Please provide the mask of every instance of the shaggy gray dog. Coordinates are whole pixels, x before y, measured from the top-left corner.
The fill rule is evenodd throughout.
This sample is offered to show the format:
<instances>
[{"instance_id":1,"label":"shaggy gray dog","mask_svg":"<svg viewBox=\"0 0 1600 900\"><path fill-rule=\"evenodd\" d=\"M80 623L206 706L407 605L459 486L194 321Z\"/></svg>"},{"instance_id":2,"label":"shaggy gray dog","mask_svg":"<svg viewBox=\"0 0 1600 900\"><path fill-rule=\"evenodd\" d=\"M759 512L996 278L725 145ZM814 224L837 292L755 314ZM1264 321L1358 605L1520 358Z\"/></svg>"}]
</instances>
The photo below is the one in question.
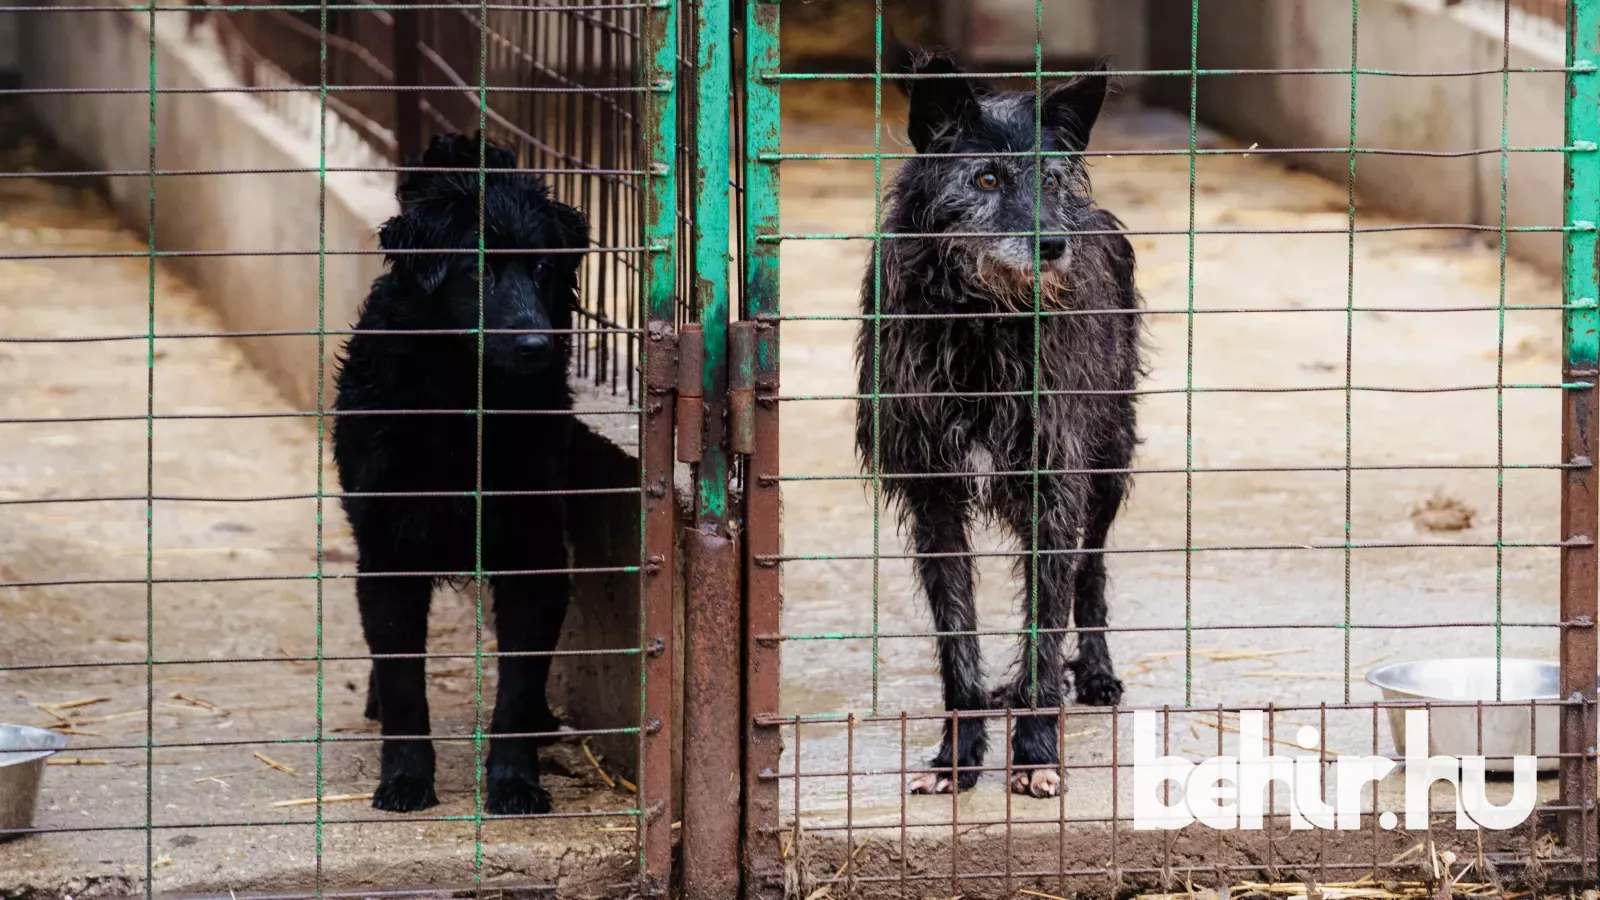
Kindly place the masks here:
<instances>
[{"instance_id":1,"label":"shaggy gray dog","mask_svg":"<svg viewBox=\"0 0 1600 900\"><path fill-rule=\"evenodd\" d=\"M1127 470L1137 441L1133 390L1143 370L1133 250L1116 217L1094 205L1081 155L1032 157L1040 132L1044 152L1083 152L1107 94L1108 75L1092 74L1034 92L993 91L966 77L908 78L909 134L917 152L889 184L883 233L877 247L880 262L868 272L861 295L865 320L856 345L860 394L857 419L857 448L863 467L884 473L883 485L916 552L915 571L934 616L947 710L1046 709L1063 705L1069 668L1075 699L1088 705L1116 705L1123 694L1107 649L1104 542L1129 485ZM1037 555L1018 558L1026 618L1037 612L1038 642L1025 635L1011 682L991 694L983 686L969 529L979 519L996 519ZM1048 797L1061 791L1054 715L1019 716L1013 735L1013 791ZM937 794L971 787L979 777L987 745L982 718L947 723L942 746L912 791ZM961 76L959 64L945 53L916 52L909 69L921 76ZM1078 654L1069 664L1063 657L1066 629L1076 619Z\"/></svg>"}]
</instances>

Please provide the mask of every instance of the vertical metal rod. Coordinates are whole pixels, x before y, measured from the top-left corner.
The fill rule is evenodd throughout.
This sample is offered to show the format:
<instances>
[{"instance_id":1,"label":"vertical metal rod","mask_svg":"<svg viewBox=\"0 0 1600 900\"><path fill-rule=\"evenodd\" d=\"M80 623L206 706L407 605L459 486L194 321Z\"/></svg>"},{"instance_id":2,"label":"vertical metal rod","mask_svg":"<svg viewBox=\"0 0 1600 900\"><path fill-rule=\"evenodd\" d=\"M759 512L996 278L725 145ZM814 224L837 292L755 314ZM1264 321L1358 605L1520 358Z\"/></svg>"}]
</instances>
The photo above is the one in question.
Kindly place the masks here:
<instances>
[{"instance_id":1,"label":"vertical metal rod","mask_svg":"<svg viewBox=\"0 0 1600 900\"><path fill-rule=\"evenodd\" d=\"M779 633L782 602L780 563L756 560L781 553L779 463L779 324L774 320L780 311L778 245L757 240L759 235L779 232L779 164L760 161L763 154L778 152L780 144L780 86L761 77L779 69L780 3L747 1L745 38L746 140L744 191L745 210L746 314L755 321L755 392L753 449L746 463L745 494L745 642L745 748L744 871L746 899L781 894L781 842L776 833L780 820L778 771L783 746L780 728L755 724L758 716L779 714L781 644L758 642L757 635Z\"/></svg>"},{"instance_id":2,"label":"vertical metal rod","mask_svg":"<svg viewBox=\"0 0 1600 900\"><path fill-rule=\"evenodd\" d=\"M419 92L421 67L419 18L424 12L397 8L392 11L394 74L393 78L398 162L403 163L408 156L420 156L424 144Z\"/></svg>"},{"instance_id":3,"label":"vertical metal rod","mask_svg":"<svg viewBox=\"0 0 1600 900\"><path fill-rule=\"evenodd\" d=\"M705 447L697 472L697 527L709 533L724 532L727 511L728 459L723 421L726 409L729 241L731 91L730 0L699 0L697 7L697 43L696 190L693 237L696 247L694 295L704 333L704 390L707 422Z\"/></svg>"},{"instance_id":4,"label":"vertical metal rod","mask_svg":"<svg viewBox=\"0 0 1600 900\"><path fill-rule=\"evenodd\" d=\"M703 336L704 446L696 470L695 527L688 533L689 577L685 611L683 896L688 900L721 900L737 897L742 876L739 862L742 788L741 605L738 549L728 522L729 462L726 431L728 375L730 140L732 117L731 0L700 0L696 5L696 155L694 221L694 297Z\"/></svg>"},{"instance_id":5,"label":"vertical metal rod","mask_svg":"<svg viewBox=\"0 0 1600 900\"><path fill-rule=\"evenodd\" d=\"M737 550L734 540L698 529L686 530L688 541L688 594L685 607L684 728L684 777L682 857L682 896L687 900L730 900L738 896L741 874L739 862L741 809L741 746L739 575Z\"/></svg>"},{"instance_id":6,"label":"vertical metal rod","mask_svg":"<svg viewBox=\"0 0 1600 900\"><path fill-rule=\"evenodd\" d=\"M644 10L643 85L646 89L644 130L647 176L644 263L647 334L640 351L645 378L641 440L642 605L639 638L645 652L641 662L641 727L639 757L640 850L642 886L647 897L666 897L670 889L674 787L672 766L675 735L673 730L676 556L673 425L676 362L674 324L677 112L676 108L677 20L676 3L665 2Z\"/></svg>"},{"instance_id":7,"label":"vertical metal rod","mask_svg":"<svg viewBox=\"0 0 1600 900\"><path fill-rule=\"evenodd\" d=\"M1564 384L1586 384L1563 391L1563 460L1574 466L1563 471L1561 514L1561 614L1563 623L1560 654L1562 698L1579 703L1562 708L1561 746L1563 755L1560 766L1561 803L1570 810L1562 815L1561 832L1570 851L1582 848L1581 877L1587 879L1594 873L1592 814L1595 806L1596 668L1597 562L1595 540L1600 523L1600 487L1593 461L1600 455L1600 394L1594 385L1600 365L1600 313L1595 306L1600 294L1600 249L1595 230L1600 217L1600 155L1593 149L1600 141L1600 19L1600 0L1570 0L1568 7L1565 214L1564 280L1565 324Z\"/></svg>"}]
</instances>

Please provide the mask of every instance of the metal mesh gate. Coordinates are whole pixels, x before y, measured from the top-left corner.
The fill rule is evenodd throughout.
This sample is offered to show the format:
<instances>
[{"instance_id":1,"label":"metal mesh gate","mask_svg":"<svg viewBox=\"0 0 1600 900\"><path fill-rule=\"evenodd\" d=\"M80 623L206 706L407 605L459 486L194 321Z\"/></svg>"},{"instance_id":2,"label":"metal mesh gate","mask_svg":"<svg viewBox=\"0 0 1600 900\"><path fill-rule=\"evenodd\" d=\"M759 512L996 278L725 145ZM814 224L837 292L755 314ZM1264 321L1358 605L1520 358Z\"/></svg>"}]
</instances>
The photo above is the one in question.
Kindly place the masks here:
<instances>
[{"instance_id":1,"label":"metal mesh gate","mask_svg":"<svg viewBox=\"0 0 1600 900\"><path fill-rule=\"evenodd\" d=\"M883 232L889 186L913 157L901 88L925 83L902 68L879 1L864 61L849 72L792 70L779 58L780 4L747 7L744 316L753 326L754 446L746 476L745 887L750 896L1076 896L1093 893L1388 891L1394 895L1538 889L1595 878L1594 796L1595 556L1592 134L1596 9L1479 4L1506 49L1483 67L1388 66L1395 41L1365 2L1247 21L1248 4L1152 3L1145 27L1171 33L1182 57L1119 73L1176 100L1178 127L1161 134L1142 110L1108 107L1087 153L1004 147L1028 163L1076 155L1137 250L1155 370L1133 390L1148 441L1127 470L1137 487L1108 548L1042 545L1017 528L973 529L973 547L918 547L888 498L890 481L1022 483L1039 511L1041 485L1077 473L1047 466L910 470L880 464L876 433L852 458L850 413L876 426L893 404L978 402L991 395L880 391L870 352L857 392L843 351L858 330L879 335L923 321L988 318L1028 333L1053 317L1125 314L1051 305L1037 287L1010 312L958 307L914 314L877 306L890 278L935 282L959 253L887 274L886 248L920 229ZM1405 709L1461 716L1480 753L1511 735L1498 710L1516 710L1516 749L1557 767L1527 822L1511 831L1458 831L1449 793L1429 794L1433 815L1396 826L1393 789L1365 786L1352 830L1291 830L1287 790L1270 794L1262 831L1160 830L1135 823L1140 713L1154 715L1155 752L1194 758L1239 755L1251 708L1263 712L1266 752L1306 755L1326 779L1343 757L1395 755ZM1115 711L1085 706L947 710L928 653L971 637L1036 669L1041 637L1106 634L1128 693ZM1373 125L1372 103L1393 103L1387 84L1486 83L1496 143L1408 147ZM1230 144L1205 128L1214 85L1232 80L1235 102L1273 102L1273 82L1292 83L1300 101L1342 95L1348 139L1281 146ZM1494 201L1487 221L1388 218L1362 176L1387 164L1420 178L1471 159ZM1490 659L1488 696L1427 701L1384 698L1361 677L1380 662L1479 653ZM1103 557L1112 574L1110 622L1042 623L1032 576L1061 556ZM982 624L930 630L915 567L957 558L1000 587L978 590ZM1396 297L1391 252L1443 259L1441 232L1473 246L1488 288ZM970 794L910 797L941 732L987 722L990 748ZM1044 57L1050 38L1080 25L1032 3L1033 58L966 76L1027 94L1097 71ZM1373 500L1413 494L1426 483L1472 484L1494 524L1469 530L1435 520L1455 501L1420 499L1408 536L1372 514ZM1565 219L1529 223L1512 185L1525 160L1556 157L1566 167ZM1422 453L1384 437L1431 422L1420 398L1476 422L1471 451ZM1510 50L1525 13L1565 18L1566 64L1531 64ZM1566 136L1516 138L1528 84L1565 84ZM1264 62L1230 51L1224 34L1304 27L1307 62ZM1541 234L1565 241L1564 283L1526 282L1507 247ZM1535 702L1513 697L1507 659L1529 651L1560 660L1560 689ZM1508 338L1539 316L1565 336L1536 377L1525 377ZM1029 717L1048 716L1062 762L1044 768L1013 761L1009 740ZM1397 319L1439 338L1435 370L1383 364ZM1398 584L1461 568L1481 574L1458 602L1436 609ZM1451 316L1477 317L1480 373L1450 362ZM1301 169L1328 173L1337 185L1297 208L1240 194L1306 189ZM1043 800L1006 791L1016 775L1042 768L1066 779L1063 795ZM1048 380L1036 355L1024 406L1090 389ZM849 127L822 129L801 114L808 102L861 110ZM1510 436L1535 396L1546 397L1531 457ZM1323 515L1240 500L1246 478ZM1228 364L1228 352L1291 363L1290 369ZM1297 260L1301 279L1273 276L1271 257ZM1041 227L1037 209L1028 239L1094 233ZM1314 58L1322 44L1343 45L1344 60ZM1007 157L964 145L944 155ZM1439 399L1478 394L1470 412ZM845 291L866 273L860 307ZM1542 606L1522 602L1536 581ZM1253 527L1218 524L1251 514Z\"/></svg>"},{"instance_id":2,"label":"metal mesh gate","mask_svg":"<svg viewBox=\"0 0 1600 900\"><path fill-rule=\"evenodd\" d=\"M4 822L3 890L38 897L73 893L328 896L425 890L550 892L556 888L661 895L672 870L676 557L672 446L675 340L677 4L559 2L530 4L13 5L1 11L22 38L24 84L1 91L6 121L5 325L11 469L26 476L4 492L7 557L0 579L8 720L40 725L68 742L51 760L34 822ZM482 510L507 493L481 481L415 497L467 496L477 511L480 546L467 570L421 573L442 585L425 654L429 677L441 807L402 816L370 810L380 735L360 709L371 661L353 616L356 579L418 574L361 571L338 505L351 498L325 460L333 427L331 368L382 257L371 236L432 133L480 131L589 218L569 366L585 443L563 496L572 511L574 556L565 567L497 574L484 564ZM554 663L570 729L527 734L557 746L545 755L554 813L496 816L485 811L486 771L497 665L539 655ZM487 580L505 574L568 578L576 601L565 642L555 652L515 652L496 644ZM493 421L482 399L483 295L477 328L434 330L433 339L478 344L480 395L475 409L402 409L385 414ZM86 449L43 467L22 449L49 444ZM478 277L501 256L481 233L472 252ZM9 780L0 791L9 815L29 799ZM98 278L91 315L70 300ZM115 213L144 233L121 235ZM202 292L222 318L192 302Z\"/></svg>"}]
</instances>

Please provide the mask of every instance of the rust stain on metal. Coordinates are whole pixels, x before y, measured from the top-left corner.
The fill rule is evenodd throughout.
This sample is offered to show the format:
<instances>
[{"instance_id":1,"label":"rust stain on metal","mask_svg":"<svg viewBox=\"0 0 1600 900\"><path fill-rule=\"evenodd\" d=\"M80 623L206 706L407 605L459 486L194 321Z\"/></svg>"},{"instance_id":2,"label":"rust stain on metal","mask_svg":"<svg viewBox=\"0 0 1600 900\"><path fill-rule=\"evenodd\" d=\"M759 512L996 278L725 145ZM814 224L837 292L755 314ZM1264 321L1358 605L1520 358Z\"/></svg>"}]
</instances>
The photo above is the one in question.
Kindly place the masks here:
<instances>
[{"instance_id":1,"label":"rust stain on metal","mask_svg":"<svg viewBox=\"0 0 1600 900\"><path fill-rule=\"evenodd\" d=\"M645 389L648 401L642 427L642 478L646 484L667 489L645 491L642 497L646 564L641 575L641 597L644 604L641 642L649 649L641 663L646 727L640 737L641 805L667 813L658 825L655 815L646 823L642 837L648 890L662 897L671 872L673 835L668 823L677 819L671 807L674 792L672 759L675 739L671 715L676 696L674 680L676 502L670 487L673 468L673 407L671 401L677 378L677 335L668 323L651 321L644 349Z\"/></svg>"},{"instance_id":2,"label":"rust stain on metal","mask_svg":"<svg viewBox=\"0 0 1600 900\"><path fill-rule=\"evenodd\" d=\"M1562 472L1560 573L1561 619L1567 623L1592 623L1600 612L1597 608L1597 548L1592 540L1578 540L1600 532L1600 487L1592 461L1600 456L1600 435L1595 426L1600 420L1600 391L1593 387L1563 391L1563 459L1588 461L1590 465L1569 467ZM1595 671L1600 660L1596 630L1591 627L1565 627L1560 631L1561 696L1573 704L1561 708L1561 750L1563 754L1560 763L1561 804L1569 809L1561 815L1561 832L1566 846L1588 860L1593 858L1596 781L1595 737L1597 729ZM1593 385L1593 369L1568 366L1563 378L1569 384L1583 380Z\"/></svg>"},{"instance_id":3,"label":"rust stain on metal","mask_svg":"<svg viewBox=\"0 0 1600 900\"><path fill-rule=\"evenodd\" d=\"M740 603L737 542L699 529L684 529L688 550L688 594L685 610L684 695L684 799L682 839L682 876L684 897L716 900L737 897L740 879L740 795L737 777L741 763L740 644Z\"/></svg>"}]
</instances>

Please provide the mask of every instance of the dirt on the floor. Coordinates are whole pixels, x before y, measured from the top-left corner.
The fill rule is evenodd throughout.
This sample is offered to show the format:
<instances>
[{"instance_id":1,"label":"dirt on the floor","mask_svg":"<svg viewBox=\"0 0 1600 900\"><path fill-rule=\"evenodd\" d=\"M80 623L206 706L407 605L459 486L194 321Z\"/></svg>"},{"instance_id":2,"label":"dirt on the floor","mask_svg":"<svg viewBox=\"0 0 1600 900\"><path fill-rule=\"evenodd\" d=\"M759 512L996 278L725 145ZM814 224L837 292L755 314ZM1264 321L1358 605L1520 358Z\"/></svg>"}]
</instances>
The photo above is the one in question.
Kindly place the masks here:
<instances>
[{"instance_id":1,"label":"dirt on the floor","mask_svg":"<svg viewBox=\"0 0 1600 900\"><path fill-rule=\"evenodd\" d=\"M472 884L558 885L565 896L608 895L638 872L630 793L611 789L576 744L554 747L546 782L564 819L475 823L474 722L479 720L477 671L472 658L429 661L428 676L434 734L466 739L438 743L440 806L425 814L449 822L376 812L363 800L326 802L319 830L313 805L274 805L312 797L366 796L377 784L376 726L362 718L367 663L313 658L364 653L350 581L315 579L319 538L329 574L353 571L354 546L336 501L316 502L317 491L338 489L316 417L250 418L293 409L246 360L238 341L200 337L157 341L151 360L145 333L203 335L225 330L201 297L163 263L150 267L144 242L120 224L85 179L4 178L0 180L0 254L109 253L123 258L0 261L0 501L0 581L54 584L0 589L0 721L57 727L71 742L46 771L36 825L48 832L0 844L0 898L141 895L148 862L157 893L274 891L358 889ZM73 169L10 105L0 112L1 172ZM436 595L429 649L471 654L478 608L471 590ZM482 722L493 704L493 664L485 661ZM15 342L19 338L92 338L79 342ZM88 503L14 501L102 497ZM146 490L159 498L146 522ZM147 767L145 740L158 744ZM209 577L261 579L207 583Z\"/></svg>"}]
</instances>

